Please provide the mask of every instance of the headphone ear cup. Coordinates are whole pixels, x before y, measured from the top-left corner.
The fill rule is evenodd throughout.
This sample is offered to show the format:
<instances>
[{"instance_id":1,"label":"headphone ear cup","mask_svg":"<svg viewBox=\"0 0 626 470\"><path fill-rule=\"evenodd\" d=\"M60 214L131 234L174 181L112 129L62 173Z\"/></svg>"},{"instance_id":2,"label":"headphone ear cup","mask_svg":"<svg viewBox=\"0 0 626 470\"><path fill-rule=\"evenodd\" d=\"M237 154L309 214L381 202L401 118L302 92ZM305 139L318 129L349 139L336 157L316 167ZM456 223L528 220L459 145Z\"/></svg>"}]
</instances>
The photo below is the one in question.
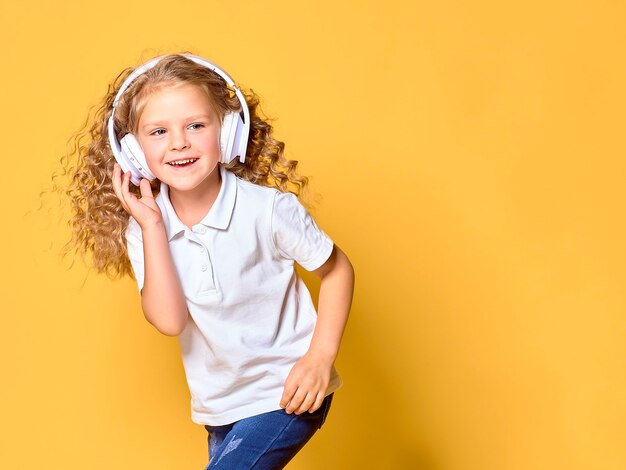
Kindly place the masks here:
<instances>
[{"instance_id":1,"label":"headphone ear cup","mask_svg":"<svg viewBox=\"0 0 626 470\"><path fill-rule=\"evenodd\" d=\"M147 179L150 181L154 180L155 176L150 172L142 149L138 141L134 135L129 133L120 140L121 152L130 164L131 168L130 169L131 173L137 180L137 185L141 178Z\"/></svg>"},{"instance_id":2,"label":"headphone ear cup","mask_svg":"<svg viewBox=\"0 0 626 470\"><path fill-rule=\"evenodd\" d=\"M225 163L229 163L234 158L233 151L233 145L236 134L236 128L237 122L236 122L238 114L233 112L225 114L224 116L220 133L220 162Z\"/></svg>"},{"instance_id":3,"label":"headphone ear cup","mask_svg":"<svg viewBox=\"0 0 626 470\"><path fill-rule=\"evenodd\" d=\"M241 163L245 162L248 140L248 133L244 131L245 125L240 114L237 114L237 122L235 130L235 134L233 146L233 155L238 156Z\"/></svg>"}]
</instances>

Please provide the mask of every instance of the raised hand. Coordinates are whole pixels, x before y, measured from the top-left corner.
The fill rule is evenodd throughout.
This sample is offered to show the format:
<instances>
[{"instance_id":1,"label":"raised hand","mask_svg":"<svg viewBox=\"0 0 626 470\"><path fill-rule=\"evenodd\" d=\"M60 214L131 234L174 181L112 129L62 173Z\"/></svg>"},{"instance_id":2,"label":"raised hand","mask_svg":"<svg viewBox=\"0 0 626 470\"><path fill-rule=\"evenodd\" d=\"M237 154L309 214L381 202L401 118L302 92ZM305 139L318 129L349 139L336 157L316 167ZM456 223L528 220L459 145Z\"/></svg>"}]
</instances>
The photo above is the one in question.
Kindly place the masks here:
<instances>
[{"instance_id":1,"label":"raised hand","mask_svg":"<svg viewBox=\"0 0 626 470\"><path fill-rule=\"evenodd\" d=\"M154 199L151 189L149 181L141 178L140 187L141 198L137 198L129 189L130 179L130 172L122 173L121 167L116 163L114 167L112 178L113 188L115 193L125 210L138 222L142 229L148 226L157 224L162 222L162 215L159 208Z\"/></svg>"}]
</instances>

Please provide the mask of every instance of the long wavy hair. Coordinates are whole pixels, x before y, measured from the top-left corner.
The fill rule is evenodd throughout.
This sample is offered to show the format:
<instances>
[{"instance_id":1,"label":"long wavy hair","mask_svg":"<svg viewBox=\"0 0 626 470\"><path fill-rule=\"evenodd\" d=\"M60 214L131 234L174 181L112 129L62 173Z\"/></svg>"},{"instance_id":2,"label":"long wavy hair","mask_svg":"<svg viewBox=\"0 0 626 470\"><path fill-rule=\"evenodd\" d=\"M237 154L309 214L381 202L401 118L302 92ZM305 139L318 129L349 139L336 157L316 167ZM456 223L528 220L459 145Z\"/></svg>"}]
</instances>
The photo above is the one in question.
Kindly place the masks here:
<instances>
[{"instance_id":1,"label":"long wavy hair","mask_svg":"<svg viewBox=\"0 0 626 470\"><path fill-rule=\"evenodd\" d=\"M70 224L73 236L62 251L66 254L72 252L88 258L96 271L115 278L133 274L126 247L125 233L130 217L114 193L111 178L115 162L109 143L107 125L114 99L121 85L134 69L129 67L114 80L100 104L95 106L86 122L71 139L68 153L61 159L62 175L68 178L65 184L58 183L55 176L53 186L69 198L71 209ZM118 139L129 133L136 132L140 116L151 94L161 87L187 84L196 85L205 90L221 119L228 112L240 112L240 103L233 91L220 76L206 67L178 54L172 54L163 57L155 66L137 77L122 95L116 107L114 126ZM308 179L296 172L297 162L284 157L284 143L275 139L272 134L272 125L260 112L258 96L252 91L243 91L250 113L250 134L244 163L234 160L224 167L244 180L301 196L307 187ZM158 192L160 184L156 179L151 185L154 195ZM130 190L139 195L137 187Z\"/></svg>"}]
</instances>

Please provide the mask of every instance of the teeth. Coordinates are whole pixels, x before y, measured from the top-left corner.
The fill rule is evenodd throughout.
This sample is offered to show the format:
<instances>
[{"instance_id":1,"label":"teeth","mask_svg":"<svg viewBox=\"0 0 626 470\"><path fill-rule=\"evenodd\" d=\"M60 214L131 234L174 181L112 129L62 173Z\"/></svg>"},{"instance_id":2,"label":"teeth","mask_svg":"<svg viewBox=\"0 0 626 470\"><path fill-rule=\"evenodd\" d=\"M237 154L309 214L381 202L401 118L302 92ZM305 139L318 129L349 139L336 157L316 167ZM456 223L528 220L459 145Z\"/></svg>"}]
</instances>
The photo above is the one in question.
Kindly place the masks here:
<instances>
[{"instance_id":1,"label":"teeth","mask_svg":"<svg viewBox=\"0 0 626 470\"><path fill-rule=\"evenodd\" d=\"M168 162L168 164L176 166L177 165L182 165L194 162L198 159L186 159L188 160L183 160Z\"/></svg>"}]
</instances>

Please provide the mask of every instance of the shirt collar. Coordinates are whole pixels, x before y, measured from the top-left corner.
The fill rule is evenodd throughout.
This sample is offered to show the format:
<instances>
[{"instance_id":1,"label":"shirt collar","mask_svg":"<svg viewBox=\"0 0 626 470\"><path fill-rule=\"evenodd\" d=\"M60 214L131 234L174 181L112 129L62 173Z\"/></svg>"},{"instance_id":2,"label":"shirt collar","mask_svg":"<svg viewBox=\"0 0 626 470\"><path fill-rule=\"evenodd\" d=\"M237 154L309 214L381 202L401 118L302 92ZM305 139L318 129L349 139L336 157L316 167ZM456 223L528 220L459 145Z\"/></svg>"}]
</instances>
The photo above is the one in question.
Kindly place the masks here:
<instances>
[{"instance_id":1,"label":"shirt collar","mask_svg":"<svg viewBox=\"0 0 626 470\"><path fill-rule=\"evenodd\" d=\"M236 176L231 172L220 166L221 182L221 187L218 195L210 210L206 215L199 223L206 226L222 230L227 228L233 213L236 197L237 189ZM169 241L180 233L185 231L187 228L178 217L171 203L169 196L169 188L166 183L161 182L159 194L157 196L156 201L162 212L164 224Z\"/></svg>"}]
</instances>

